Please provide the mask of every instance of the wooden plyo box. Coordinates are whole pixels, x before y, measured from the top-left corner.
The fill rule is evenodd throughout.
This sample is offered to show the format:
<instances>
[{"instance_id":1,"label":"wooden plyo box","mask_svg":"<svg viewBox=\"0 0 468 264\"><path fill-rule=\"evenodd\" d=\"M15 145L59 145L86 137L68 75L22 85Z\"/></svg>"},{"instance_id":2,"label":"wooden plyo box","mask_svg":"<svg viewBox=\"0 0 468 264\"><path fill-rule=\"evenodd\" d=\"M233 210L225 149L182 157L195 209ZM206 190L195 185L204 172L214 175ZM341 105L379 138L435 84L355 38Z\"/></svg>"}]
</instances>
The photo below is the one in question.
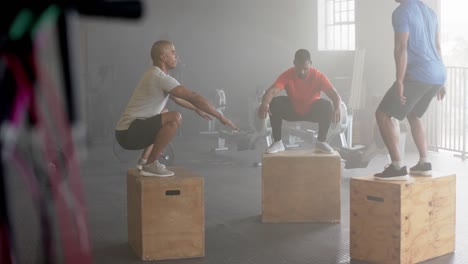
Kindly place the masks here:
<instances>
[{"instance_id":1,"label":"wooden plyo box","mask_svg":"<svg viewBox=\"0 0 468 264\"><path fill-rule=\"evenodd\" d=\"M183 168L169 168L175 172L175 176L163 178L142 176L137 169L129 169L127 173L127 199L128 221L128 239L131 247L142 260L156 260L200 257L204 256L205 233L204 212L204 182L202 177L195 175Z\"/></svg>"},{"instance_id":2,"label":"wooden plyo box","mask_svg":"<svg viewBox=\"0 0 468 264\"><path fill-rule=\"evenodd\" d=\"M384 181L374 180L373 176L352 178L350 189L350 253L352 259L368 261L374 263L394 263L401 264L416 263L453 252L455 247L456 186L456 174L443 174L434 172L432 177L411 177L406 181Z\"/></svg>"},{"instance_id":3,"label":"wooden plyo box","mask_svg":"<svg viewBox=\"0 0 468 264\"><path fill-rule=\"evenodd\" d=\"M306 222L340 222L341 212L341 159L338 153L328 154L324 154L316 153L312 150L289 150L273 154L264 154L262 160L262 222L267 223Z\"/></svg>"}]
</instances>

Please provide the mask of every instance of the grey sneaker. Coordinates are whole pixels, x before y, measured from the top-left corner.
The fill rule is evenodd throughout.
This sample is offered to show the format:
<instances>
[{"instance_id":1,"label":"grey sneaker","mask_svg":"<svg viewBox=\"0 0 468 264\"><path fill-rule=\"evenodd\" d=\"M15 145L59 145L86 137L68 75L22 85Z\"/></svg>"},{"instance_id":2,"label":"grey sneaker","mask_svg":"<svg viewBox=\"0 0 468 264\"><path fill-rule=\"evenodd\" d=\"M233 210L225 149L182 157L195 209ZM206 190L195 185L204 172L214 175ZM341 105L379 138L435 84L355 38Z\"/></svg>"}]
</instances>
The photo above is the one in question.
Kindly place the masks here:
<instances>
[{"instance_id":1,"label":"grey sneaker","mask_svg":"<svg viewBox=\"0 0 468 264\"><path fill-rule=\"evenodd\" d=\"M141 174L144 176L150 176L165 177L169 177L174 175L174 172L167 170L168 169L157 161L153 163L148 165L149 164L143 164L142 167Z\"/></svg>"},{"instance_id":2,"label":"grey sneaker","mask_svg":"<svg viewBox=\"0 0 468 264\"><path fill-rule=\"evenodd\" d=\"M282 142L282 139L271 144L265 151L265 153L270 154L271 154L283 151L285 150L285 148Z\"/></svg>"},{"instance_id":3,"label":"grey sneaker","mask_svg":"<svg viewBox=\"0 0 468 264\"><path fill-rule=\"evenodd\" d=\"M140 158L138 161L137 165L136 166L137 169L141 171L142 170L142 166L144 163L145 165L147 160L145 159ZM160 165L158 166L162 166L164 168L167 166L163 165L165 164L159 163L158 159L156 162Z\"/></svg>"},{"instance_id":4,"label":"grey sneaker","mask_svg":"<svg viewBox=\"0 0 468 264\"><path fill-rule=\"evenodd\" d=\"M321 142L317 140L316 142L315 151L316 152L328 154L330 154L334 152L334 149L330 147L328 143L324 142Z\"/></svg>"}]
</instances>

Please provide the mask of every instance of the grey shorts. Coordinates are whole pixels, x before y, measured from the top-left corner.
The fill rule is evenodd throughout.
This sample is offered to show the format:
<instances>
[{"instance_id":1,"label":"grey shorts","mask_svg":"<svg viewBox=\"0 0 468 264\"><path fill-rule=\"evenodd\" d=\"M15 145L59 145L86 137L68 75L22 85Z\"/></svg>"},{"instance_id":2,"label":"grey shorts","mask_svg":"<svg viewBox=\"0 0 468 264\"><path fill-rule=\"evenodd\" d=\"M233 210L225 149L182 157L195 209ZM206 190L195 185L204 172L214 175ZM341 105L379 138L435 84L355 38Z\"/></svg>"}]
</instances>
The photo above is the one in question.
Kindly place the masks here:
<instances>
[{"instance_id":1,"label":"grey shorts","mask_svg":"<svg viewBox=\"0 0 468 264\"><path fill-rule=\"evenodd\" d=\"M160 114L146 119L137 119L132 122L127 130L115 130L115 136L117 141L124 149L133 150L138 150L143 149L147 147L153 143L156 135L162 127L162 121L161 116Z\"/></svg>"},{"instance_id":2,"label":"grey shorts","mask_svg":"<svg viewBox=\"0 0 468 264\"><path fill-rule=\"evenodd\" d=\"M409 113L414 113L417 117L422 117L427 110L432 100L443 86L444 85L433 85L417 81L405 80L404 83L404 96L406 97L407 101L405 105L401 104L396 92L396 84L393 84L391 88L387 91L378 107L379 110L401 121L408 116Z\"/></svg>"}]
</instances>

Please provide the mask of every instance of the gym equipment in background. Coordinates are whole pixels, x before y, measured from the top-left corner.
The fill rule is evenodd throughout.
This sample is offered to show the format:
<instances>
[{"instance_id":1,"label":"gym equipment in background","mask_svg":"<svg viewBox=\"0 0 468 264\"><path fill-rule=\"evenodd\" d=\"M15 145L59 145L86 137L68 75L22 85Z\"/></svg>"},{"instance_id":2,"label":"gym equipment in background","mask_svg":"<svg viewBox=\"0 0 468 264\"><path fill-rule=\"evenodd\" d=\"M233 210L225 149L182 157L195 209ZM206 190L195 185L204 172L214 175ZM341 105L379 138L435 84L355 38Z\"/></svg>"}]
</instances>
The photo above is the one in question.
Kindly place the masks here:
<instances>
[{"instance_id":1,"label":"gym equipment in background","mask_svg":"<svg viewBox=\"0 0 468 264\"><path fill-rule=\"evenodd\" d=\"M213 100L215 103L216 110L222 114L224 114L226 107L226 95L223 89L216 89L215 91L216 93L215 100ZM215 128L217 120L213 119L208 121L208 127L207 131L203 131L199 133L201 134L216 134L218 133Z\"/></svg>"}]
</instances>

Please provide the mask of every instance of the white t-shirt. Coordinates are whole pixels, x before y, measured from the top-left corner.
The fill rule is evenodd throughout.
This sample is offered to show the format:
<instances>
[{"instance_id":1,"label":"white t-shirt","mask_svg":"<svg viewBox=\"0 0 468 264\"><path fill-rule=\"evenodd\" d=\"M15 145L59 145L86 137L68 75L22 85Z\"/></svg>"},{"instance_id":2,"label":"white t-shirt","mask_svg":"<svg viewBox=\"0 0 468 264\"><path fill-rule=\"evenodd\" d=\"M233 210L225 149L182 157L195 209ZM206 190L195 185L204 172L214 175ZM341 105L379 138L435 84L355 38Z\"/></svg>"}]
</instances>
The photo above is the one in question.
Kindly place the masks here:
<instances>
[{"instance_id":1,"label":"white t-shirt","mask_svg":"<svg viewBox=\"0 0 468 264\"><path fill-rule=\"evenodd\" d=\"M157 66L151 66L144 74L138 85L134 91L127 105L125 110L116 126L116 130L126 130L135 119L145 119L157 115L164 109L169 97L169 91L181 84L173 77L165 73Z\"/></svg>"}]
</instances>

